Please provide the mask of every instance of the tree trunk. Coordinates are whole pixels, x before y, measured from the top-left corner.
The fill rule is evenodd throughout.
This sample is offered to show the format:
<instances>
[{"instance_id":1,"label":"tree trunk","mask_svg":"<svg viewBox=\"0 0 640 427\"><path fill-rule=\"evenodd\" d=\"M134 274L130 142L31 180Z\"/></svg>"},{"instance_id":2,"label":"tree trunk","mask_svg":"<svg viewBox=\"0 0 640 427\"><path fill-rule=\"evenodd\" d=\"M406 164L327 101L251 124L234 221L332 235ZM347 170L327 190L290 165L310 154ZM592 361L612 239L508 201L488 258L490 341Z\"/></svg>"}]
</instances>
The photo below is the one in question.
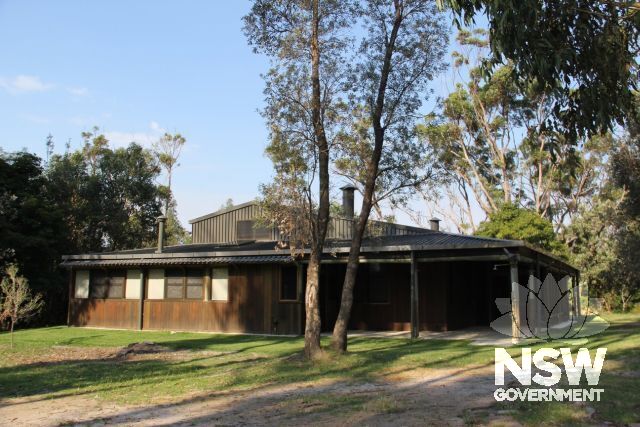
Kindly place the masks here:
<instances>
[{"instance_id":1,"label":"tree trunk","mask_svg":"<svg viewBox=\"0 0 640 427\"><path fill-rule=\"evenodd\" d=\"M312 247L308 269L307 287L305 299L306 318L307 322L305 326L305 357L314 358L321 352L320 342L321 322L319 311L319 279L321 259L329 221L330 204L329 195L329 147L325 132L322 113L320 77L319 16L319 0L312 0L312 34L310 43L311 53L311 75L312 91L311 104L315 141L318 151L319 198L317 216L314 226Z\"/></svg>"},{"instance_id":2,"label":"tree trunk","mask_svg":"<svg viewBox=\"0 0 640 427\"><path fill-rule=\"evenodd\" d=\"M374 132L374 148L371 157L366 165L366 177L361 210L351 243L349 256L343 286L340 308L333 332L332 341L333 350L344 353L347 349L347 329L353 302L353 291L356 280L362 241L372 206L379 164L381 158L384 139L384 128L382 124L382 119L387 83L391 67L391 59L395 47L395 43L402 20L402 7L400 3L396 3L396 8L394 21L389 40L385 48L384 56L376 100L376 103L372 112L372 121Z\"/></svg>"},{"instance_id":3,"label":"tree trunk","mask_svg":"<svg viewBox=\"0 0 640 427\"><path fill-rule=\"evenodd\" d=\"M14 347L14 323L15 323L13 319L11 319L10 326L10 348L13 349Z\"/></svg>"},{"instance_id":4,"label":"tree trunk","mask_svg":"<svg viewBox=\"0 0 640 427\"><path fill-rule=\"evenodd\" d=\"M307 270L307 277L305 298L306 316L304 346L304 353L306 358L311 359L316 358L321 352L320 342L321 322L319 310L319 284L320 262L320 255L314 251L311 255Z\"/></svg>"}]
</instances>

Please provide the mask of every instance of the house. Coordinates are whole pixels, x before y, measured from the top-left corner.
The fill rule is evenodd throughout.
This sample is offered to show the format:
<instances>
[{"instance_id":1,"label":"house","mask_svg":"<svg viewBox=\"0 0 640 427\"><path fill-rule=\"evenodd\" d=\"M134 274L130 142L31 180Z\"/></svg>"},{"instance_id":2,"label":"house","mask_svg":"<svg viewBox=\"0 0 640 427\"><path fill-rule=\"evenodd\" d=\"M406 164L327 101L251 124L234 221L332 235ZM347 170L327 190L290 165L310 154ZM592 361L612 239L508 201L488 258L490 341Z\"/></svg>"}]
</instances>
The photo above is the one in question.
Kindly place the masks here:
<instances>
[{"instance_id":1,"label":"house","mask_svg":"<svg viewBox=\"0 0 640 427\"><path fill-rule=\"evenodd\" d=\"M260 226L256 221L260 207L251 201L191 220L193 244L164 247L161 232L158 248L151 248L64 256L62 265L70 269L68 325L139 329L211 331L271 334L302 334L304 330L304 293L306 256L294 260L289 250L277 247L278 229ZM428 229L374 221L363 243L350 325L350 329L398 331L410 330L415 337L420 330L445 331L475 326L486 326L501 314L495 303L497 298L510 298L514 315L514 334L525 315L526 294L513 282L531 286L530 275L544 279L550 273L557 279L568 275L576 285L580 273L569 264L520 241L493 239L441 232L436 219ZM343 217L332 218L321 268L320 306L323 330L331 330L337 316L353 224L353 186L343 189ZM579 299L574 294L572 300L554 312L558 322L568 318L570 310L579 310Z\"/></svg>"}]
</instances>

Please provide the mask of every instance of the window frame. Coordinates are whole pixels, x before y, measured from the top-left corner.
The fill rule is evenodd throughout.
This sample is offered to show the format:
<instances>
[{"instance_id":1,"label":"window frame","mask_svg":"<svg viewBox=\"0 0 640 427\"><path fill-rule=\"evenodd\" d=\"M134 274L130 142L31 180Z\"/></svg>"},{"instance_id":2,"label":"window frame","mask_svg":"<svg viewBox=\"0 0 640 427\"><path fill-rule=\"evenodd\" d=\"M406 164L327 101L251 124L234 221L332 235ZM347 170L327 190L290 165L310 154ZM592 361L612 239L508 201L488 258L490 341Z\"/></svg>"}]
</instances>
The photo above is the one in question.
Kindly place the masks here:
<instances>
[{"instance_id":1,"label":"window frame","mask_svg":"<svg viewBox=\"0 0 640 427\"><path fill-rule=\"evenodd\" d=\"M206 269L197 267L173 267L173 268L164 268L164 300L175 301L204 301L205 293L205 277ZM187 289L189 286L196 287L192 285L188 285L189 270L196 270L200 272L200 276L192 276L195 277L200 277L201 281L200 287L201 293L199 298L191 298L187 297L188 294ZM168 282L170 277L168 273L171 271L181 271L181 297L178 298L174 297L169 297L168 289L170 285ZM175 284L170 286L176 286Z\"/></svg>"},{"instance_id":2,"label":"window frame","mask_svg":"<svg viewBox=\"0 0 640 427\"><path fill-rule=\"evenodd\" d=\"M126 293L127 271L126 269L90 269L89 272L89 284L88 295L87 299L102 300L122 300L126 299ZM94 286L94 280L96 272L99 272L109 279L109 284L107 285L106 296L100 297L96 297L93 292ZM115 277L122 278L122 292L120 297L112 297L108 296L111 288L111 280ZM122 275L114 274L115 273L122 273Z\"/></svg>"},{"instance_id":3,"label":"window frame","mask_svg":"<svg viewBox=\"0 0 640 427\"><path fill-rule=\"evenodd\" d=\"M300 291L298 282L299 274L300 274L298 265L294 265L292 266L288 265L284 265L280 267L278 292L279 302L284 303L296 303L300 302ZM296 296L295 299L289 299L283 298L283 288L284 280L283 282L284 277L283 270L286 268L290 268L294 269L295 273L295 292Z\"/></svg>"}]
</instances>

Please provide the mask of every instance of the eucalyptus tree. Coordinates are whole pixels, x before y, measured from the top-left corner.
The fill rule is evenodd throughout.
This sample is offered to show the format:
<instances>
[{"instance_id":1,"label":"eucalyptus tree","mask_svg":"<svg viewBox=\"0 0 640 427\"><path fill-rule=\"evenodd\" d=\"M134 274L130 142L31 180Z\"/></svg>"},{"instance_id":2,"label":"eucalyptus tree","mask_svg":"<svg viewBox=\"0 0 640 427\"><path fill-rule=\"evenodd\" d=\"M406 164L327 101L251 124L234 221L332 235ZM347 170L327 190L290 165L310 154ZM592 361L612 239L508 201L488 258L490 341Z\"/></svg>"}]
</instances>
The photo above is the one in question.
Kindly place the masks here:
<instances>
[{"instance_id":1,"label":"eucalyptus tree","mask_svg":"<svg viewBox=\"0 0 640 427\"><path fill-rule=\"evenodd\" d=\"M640 51L640 5L635 1L600 0L438 0L441 6L447 6L452 9L459 25L472 23L476 15L485 15L488 21L491 54L485 62L484 71L489 72L496 66L511 63L513 76L518 84L526 85L535 80L552 99L551 112L546 123L547 127L559 132L571 141L576 141L579 137L605 131L622 122L633 104L633 91L637 89L638 55Z\"/></svg>"},{"instance_id":2,"label":"eucalyptus tree","mask_svg":"<svg viewBox=\"0 0 640 427\"><path fill-rule=\"evenodd\" d=\"M271 58L271 69L264 77L266 82L265 95L266 105L262 112L270 131L270 141L267 153L274 163L275 175L273 183L263 187L267 208L273 207L272 218L285 234L292 234L290 241L310 246L305 299L306 316L305 331L305 355L311 359L321 352L320 341L321 322L319 308L319 283L320 263L329 222L330 208L330 152L341 116L340 112L345 79L346 62L344 56L350 40L347 30L353 22L353 4L349 1L327 0L283 0L279 1L255 0L249 14L244 17L244 30L249 43L256 52L265 54Z\"/></svg>"},{"instance_id":3,"label":"eucalyptus tree","mask_svg":"<svg viewBox=\"0 0 640 427\"><path fill-rule=\"evenodd\" d=\"M512 63L498 68L488 75L482 72L481 64L487 57L488 41L484 30L463 31L457 35L461 50L454 53L454 74L463 78L467 82L457 84L454 90L440 102L436 112L427 116L419 131L429 149L433 150L447 178L436 196L439 202L449 201L449 208L442 202L436 211L455 224L460 232L475 232L478 224L477 213L488 217L499 211L503 205L516 204L532 209L539 215L552 221L558 232L574 214L582 202L592 195L600 181L599 173L604 166L603 155L609 146L610 138L597 135L572 142L563 134L547 126L553 107L553 98L534 82L524 87L514 80Z\"/></svg>"},{"instance_id":4,"label":"eucalyptus tree","mask_svg":"<svg viewBox=\"0 0 640 427\"><path fill-rule=\"evenodd\" d=\"M171 134L167 132L153 144L153 152L159 165L165 172L167 182L166 186L162 186L160 190L165 201L164 214L167 218L167 226L165 230L167 237L167 244L180 244L189 243L190 236L181 224L177 216L177 203L173 194L172 185L174 169L179 166L178 162L183 148L186 143L186 138L179 133Z\"/></svg>"},{"instance_id":5,"label":"eucalyptus tree","mask_svg":"<svg viewBox=\"0 0 640 427\"><path fill-rule=\"evenodd\" d=\"M359 215L355 223L342 291L340 310L333 330L332 347L339 351L347 351L347 328L353 302L353 292L357 275L361 246L372 207L376 201L375 195L381 184L400 190L408 172L410 182L415 182L412 176L415 172L411 168L419 165L406 165L412 151L412 145L416 140L416 126L419 110L427 94L428 84L443 67L443 60L448 40L446 28L434 2L405 0L368 0L360 3L360 20L365 30L353 61L353 70L350 76L350 98L351 110L361 112L362 120L355 135L368 149L358 151L367 153L360 161L362 188L362 203ZM351 114L357 121L358 114Z\"/></svg>"}]
</instances>

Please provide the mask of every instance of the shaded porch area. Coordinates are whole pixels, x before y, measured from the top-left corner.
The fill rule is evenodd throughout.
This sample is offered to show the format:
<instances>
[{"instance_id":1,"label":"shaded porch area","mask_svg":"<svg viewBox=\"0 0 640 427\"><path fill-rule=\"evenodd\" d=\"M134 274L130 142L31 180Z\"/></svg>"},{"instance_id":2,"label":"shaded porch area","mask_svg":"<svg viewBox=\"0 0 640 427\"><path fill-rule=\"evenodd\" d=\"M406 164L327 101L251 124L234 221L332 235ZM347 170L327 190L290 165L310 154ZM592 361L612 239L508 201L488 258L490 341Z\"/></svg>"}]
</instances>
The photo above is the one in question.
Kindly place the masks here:
<instances>
[{"instance_id":1,"label":"shaded porch area","mask_svg":"<svg viewBox=\"0 0 640 427\"><path fill-rule=\"evenodd\" d=\"M349 331L385 332L385 336L396 336L392 332L399 336L439 337L436 333L466 330L465 334L445 335L466 339L485 341L495 341L496 337L485 337L490 323L504 313L504 304L499 308L495 300L502 300L514 313L520 324L526 323L526 311L527 289L535 286L532 277L543 279L550 273L556 281L568 275L577 280L577 272L573 272L536 257L523 257L504 252L491 254L485 251L480 255L470 255L451 257L444 256L427 258L424 254L411 254L411 258L399 258L383 259L363 258L359 267L349 327ZM332 331L339 309L346 264L337 260L323 264L321 271L320 304L323 332ZM578 310L577 295L572 301L556 313L560 322L573 310ZM568 290L566 282L562 291ZM480 333L475 339L473 333Z\"/></svg>"}]
</instances>

